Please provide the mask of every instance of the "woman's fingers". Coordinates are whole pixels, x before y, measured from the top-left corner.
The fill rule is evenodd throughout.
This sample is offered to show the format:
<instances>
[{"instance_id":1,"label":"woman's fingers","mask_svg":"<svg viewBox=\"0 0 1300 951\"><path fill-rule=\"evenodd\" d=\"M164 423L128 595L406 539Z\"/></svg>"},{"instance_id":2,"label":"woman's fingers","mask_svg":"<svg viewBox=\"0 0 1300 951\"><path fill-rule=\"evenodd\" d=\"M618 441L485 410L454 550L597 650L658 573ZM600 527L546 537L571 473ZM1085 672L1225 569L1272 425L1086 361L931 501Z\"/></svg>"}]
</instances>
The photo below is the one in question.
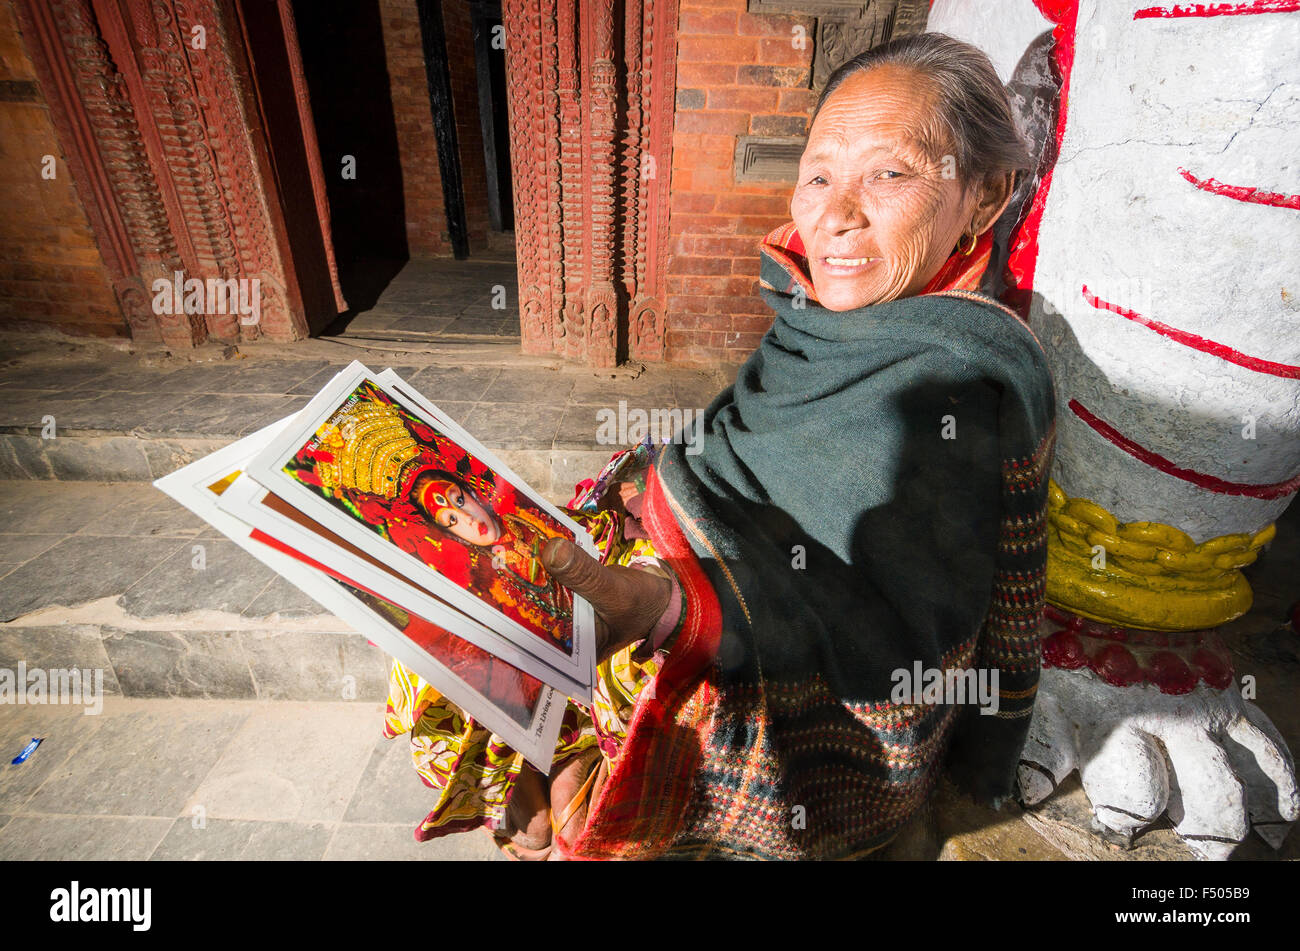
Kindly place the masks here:
<instances>
[{"instance_id":1,"label":"woman's fingers","mask_svg":"<svg viewBox=\"0 0 1300 951\"><path fill-rule=\"evenodd\" d=\"M548 539L542 550L542 561L548 572L563 584L588 600L600 611L599 600L607 600L610 595L610 583L602 573L600 564L567 539L555 537Z\"/></svg>"},{"instance_id":2,"label":"woman's fingers","mask_svg":"<svg viewBox=\"0 0 1300 951\"><path fill-rule=\"evenodd\" d=\"M598 648L598 656L603 659L625 646L643 638L649 633L668 606L672 588L667 579L645 571L617 566L603 566L567 539L551 538L542 551L542 562L551 576L590 603L598 616L606 622L608 636Z\"/></svg>"},{"instance_id":3,"label":"woman's fingers","mask_svg":"<svg viewBox=\"0 0 1300 951\"><path fill-rule=\"evenodd\" d=\"M634 518L641 518L644 502L641 491L637 488L636 484L631 482L623 482L618 485L620 498L625 511Z\"/></svg>"}]
</instances>

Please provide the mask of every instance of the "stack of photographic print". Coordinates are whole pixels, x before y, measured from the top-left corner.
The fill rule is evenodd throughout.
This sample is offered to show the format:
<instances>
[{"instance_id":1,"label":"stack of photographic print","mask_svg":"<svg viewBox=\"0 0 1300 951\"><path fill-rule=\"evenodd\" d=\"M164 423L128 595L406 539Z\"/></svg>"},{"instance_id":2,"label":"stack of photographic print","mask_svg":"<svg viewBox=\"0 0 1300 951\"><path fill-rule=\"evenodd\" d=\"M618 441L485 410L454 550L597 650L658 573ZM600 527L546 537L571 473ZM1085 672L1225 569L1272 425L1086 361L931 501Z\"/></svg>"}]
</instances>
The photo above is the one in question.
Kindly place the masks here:
<instances>
[{"instance_id":1,"label":"stack of photographic print","mask_svg":"<svg viewBox=\"0 0 1300 951\"><path fill-rule=\"evenodd\" d=\"M303 410L155 482L157 486L355 628L543 770L548 772L567 697L589 704L595 673L595 619L590 605L549 576L541 561L541 548L550 537L565 537L596 557L594 542L582 527L539 496L468 433L390 370L376 375L355 361L331 380Z\"/></svg>"}]
</instances>

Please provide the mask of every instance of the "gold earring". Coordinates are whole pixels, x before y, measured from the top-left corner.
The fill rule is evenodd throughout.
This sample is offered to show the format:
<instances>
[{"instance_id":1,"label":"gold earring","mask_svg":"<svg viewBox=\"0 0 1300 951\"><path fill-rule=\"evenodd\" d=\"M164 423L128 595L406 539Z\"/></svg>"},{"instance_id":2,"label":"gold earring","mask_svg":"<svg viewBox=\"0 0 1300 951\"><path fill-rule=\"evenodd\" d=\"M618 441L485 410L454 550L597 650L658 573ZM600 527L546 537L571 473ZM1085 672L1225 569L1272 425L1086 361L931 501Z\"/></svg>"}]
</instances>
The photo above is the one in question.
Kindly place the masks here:
<instances>
[{"instance_id":1,"label":"gold earring","mask_svg":"<svg viewBox=\"0 0 1300 951\"><path fill-rule=\"evenodd\" d=\"M963 250L961 247L961 242L959 242L958 250L960 251L963 256L970 256L974 251L978 242L978 236L972 233L970 236L970 244L969 248ZM963 236L963 242L965 237Z\"/></svg>"}]
</instances>

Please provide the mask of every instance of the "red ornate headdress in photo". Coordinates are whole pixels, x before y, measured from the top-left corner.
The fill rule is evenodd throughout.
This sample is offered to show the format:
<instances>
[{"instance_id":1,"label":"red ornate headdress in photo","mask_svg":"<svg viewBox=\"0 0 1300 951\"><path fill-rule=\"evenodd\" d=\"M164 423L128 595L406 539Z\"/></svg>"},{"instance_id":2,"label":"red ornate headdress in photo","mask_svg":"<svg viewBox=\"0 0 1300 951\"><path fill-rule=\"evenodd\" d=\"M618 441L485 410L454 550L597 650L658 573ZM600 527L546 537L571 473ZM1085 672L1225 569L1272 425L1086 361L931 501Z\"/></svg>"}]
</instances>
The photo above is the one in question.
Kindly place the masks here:
<instances>
[{"instance_id":1,"label":"red ornate headdress in photo","mask_svg":"<svg viewBox=\"0 0 1300 951\"><path fill-rule=\"evenodd\" d=\"M554 518L517 493L515 487L445 433L405 409L377 387L364 381L286 467L298 480L316 487L326 498L374 528L401 549L513 619L568 650L572 645L571 596L546 576L540 562L540 548L545 539L565 531ZM461 491L473 496L496 520L500 529L490 545L475 544L440 525L437 515L444 510L461 510Z\"/></svg>"},{"instance_id":2,"label":"red ornate headdress in photo","mask_svg":"<svg viewBox=\"0 0 1300 951\"><path fill-rule=\"evenodd\" d=\"M434 469L454 474L489 506L514 503L512 487L498 484L493 472L450 438L401 410L380 391L364 386L361 398L333 417L317 433L316 445L305 447L298 459L311 467L296 474L304 481L317 485L336 499L348 498L360 505L360 496L370 496L400 505L420 475Z\"/></svg>"}]
</instances>

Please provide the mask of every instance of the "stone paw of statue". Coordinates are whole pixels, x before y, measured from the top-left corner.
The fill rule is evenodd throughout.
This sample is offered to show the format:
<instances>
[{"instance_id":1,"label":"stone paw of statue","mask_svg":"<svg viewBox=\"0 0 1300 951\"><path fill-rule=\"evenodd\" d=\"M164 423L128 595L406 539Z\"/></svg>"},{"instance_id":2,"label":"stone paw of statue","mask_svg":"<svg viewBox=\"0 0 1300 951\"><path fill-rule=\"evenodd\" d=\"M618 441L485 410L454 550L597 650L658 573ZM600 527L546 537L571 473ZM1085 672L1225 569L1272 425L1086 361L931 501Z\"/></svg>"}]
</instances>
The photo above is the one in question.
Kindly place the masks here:
<instances>
[{"instance_id":1,"label":"stone paw of statue","mask_svg":"<svg viewBox=\"0 0 1300 951\"><path fill-rule=\"evenodd\" d=\"M1196 854L1207 859L1225 859L1253 828L1274 849L1279 848L1300 811L1294 765L1283 738L1265 714L1240 696L1235 686L1221 689L1199 682L1188 692L1172 696L1149 682L1115 687L1087 669L1044 668L1019 775L1021 795L1026 806L1041 802L1077 768L1098 823L1128 841L1167 812L1179 835Z\"/></svg>"}]
</instances>

